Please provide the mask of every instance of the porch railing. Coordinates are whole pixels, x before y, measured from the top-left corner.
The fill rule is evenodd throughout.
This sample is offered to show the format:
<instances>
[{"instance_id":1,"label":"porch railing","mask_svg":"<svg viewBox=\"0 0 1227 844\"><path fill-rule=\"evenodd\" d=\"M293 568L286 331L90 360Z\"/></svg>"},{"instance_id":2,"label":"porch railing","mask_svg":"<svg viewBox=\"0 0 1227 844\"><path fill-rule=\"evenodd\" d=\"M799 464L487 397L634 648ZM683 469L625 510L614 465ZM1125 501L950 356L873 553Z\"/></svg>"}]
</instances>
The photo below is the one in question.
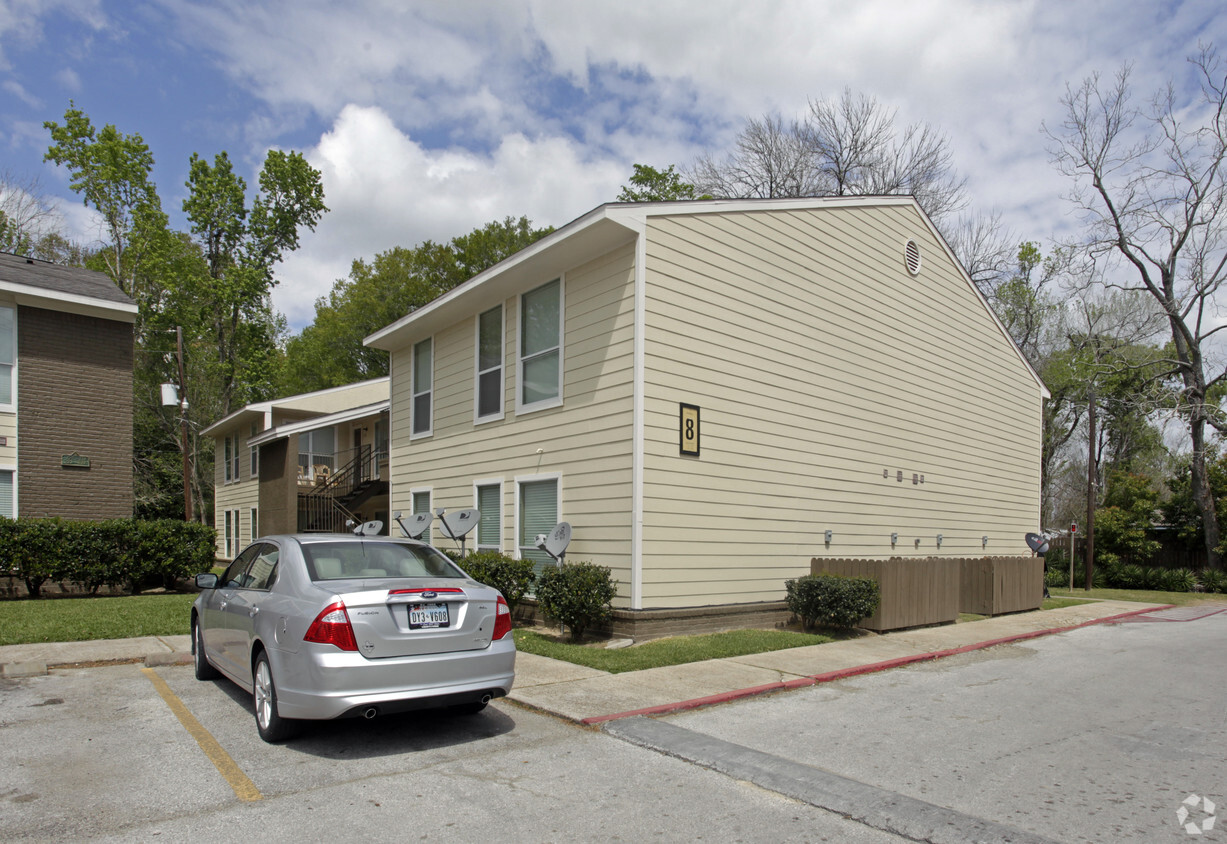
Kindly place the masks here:
<instances>
[{"instance_id":1,"label":"porch railing","mask_svg":"<svg viewBox=\"0 0 1227 844\"><path fill-rule=\"evenodd\" d=\"M376 450L369 444L358 448L336 453L333 462L338 463L344 458L350 458L335 472L323 464L313 467L312 477L300 480L298 500L298 527L300 532L344 532L348 520L357 521L357 517L345 507L341 500L357 491L363 486L381 480L385 453Z\"/></svg>"}]
</instances>

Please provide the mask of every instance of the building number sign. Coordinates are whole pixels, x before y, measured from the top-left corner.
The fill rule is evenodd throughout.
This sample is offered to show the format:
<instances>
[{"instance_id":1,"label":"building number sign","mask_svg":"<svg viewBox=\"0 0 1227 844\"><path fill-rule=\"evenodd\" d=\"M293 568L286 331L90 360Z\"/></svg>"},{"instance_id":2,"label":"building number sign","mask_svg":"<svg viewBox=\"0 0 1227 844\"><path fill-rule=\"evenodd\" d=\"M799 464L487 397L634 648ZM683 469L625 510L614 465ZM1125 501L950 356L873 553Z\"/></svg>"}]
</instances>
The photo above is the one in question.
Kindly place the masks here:
<instances>
[{"instance_id":1,"label":"building number sign","mask_svg":"<svg viewBox=\"0 0 1227 844\"><path fill-rule=\"evenodd\" d=\"M700 452L700 408L696 406L687 404L680 404L679 424L680 454L698 456Z\"/></svg>"}]
</instances>

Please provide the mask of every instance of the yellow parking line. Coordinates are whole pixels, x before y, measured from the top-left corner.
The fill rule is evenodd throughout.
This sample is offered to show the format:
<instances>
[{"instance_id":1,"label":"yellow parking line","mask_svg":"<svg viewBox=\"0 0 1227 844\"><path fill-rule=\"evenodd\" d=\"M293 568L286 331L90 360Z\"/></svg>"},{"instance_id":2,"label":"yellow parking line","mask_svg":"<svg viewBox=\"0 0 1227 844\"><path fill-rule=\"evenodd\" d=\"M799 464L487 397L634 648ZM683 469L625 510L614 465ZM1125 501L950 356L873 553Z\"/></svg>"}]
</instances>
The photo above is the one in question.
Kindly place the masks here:
<instances>
[{"instance_id":1,"label":"yellow parking line","mask_svg":"<svg viewBox=\"0 0 1227 844\"><path fill-rule=\"evenodd\" d=\"M166 682L150 668L141 668L142 672L148 677L160 695L178 719L232 788L239 800L246 802L254 802L262 799L262 795L254 784L214 738L191 713L186 706L171 690Z\"/></svg>"}]
</instances>

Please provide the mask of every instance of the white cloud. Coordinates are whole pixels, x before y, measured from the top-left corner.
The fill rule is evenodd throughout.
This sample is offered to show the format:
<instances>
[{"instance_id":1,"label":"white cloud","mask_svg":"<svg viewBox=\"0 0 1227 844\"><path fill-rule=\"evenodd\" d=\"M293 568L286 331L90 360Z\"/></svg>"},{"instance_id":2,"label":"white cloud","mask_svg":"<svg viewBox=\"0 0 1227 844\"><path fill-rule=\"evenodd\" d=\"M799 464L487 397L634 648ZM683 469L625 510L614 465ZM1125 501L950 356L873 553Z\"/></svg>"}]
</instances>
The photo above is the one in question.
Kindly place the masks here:
<instances>
[{"instance_id":1,"label":"white cloud","mask_svg":"<svg viewBox=\"0 0 1227 844\"><path fill-rule=\"evenodd\" d=\"M368 258L395 246L413 246L427 239L446 241L493 220L526 215L537 225L561 225L613 197L610 186L620 183L624 175L621 163L606 159L590 160L572 139L561 137L530 138L519 133L508 134L489 155L456 148L430 151L399 129L385 112L377 108L352 105L344 107L334 125L305 156L321 173L329 210L315 232L304 237L302 248L277 269L281 283L274 293L274 302L296 329L312 320L314 299L326 293L337 279L346 276L353 258Z\"/></svg>"}]
</instances>

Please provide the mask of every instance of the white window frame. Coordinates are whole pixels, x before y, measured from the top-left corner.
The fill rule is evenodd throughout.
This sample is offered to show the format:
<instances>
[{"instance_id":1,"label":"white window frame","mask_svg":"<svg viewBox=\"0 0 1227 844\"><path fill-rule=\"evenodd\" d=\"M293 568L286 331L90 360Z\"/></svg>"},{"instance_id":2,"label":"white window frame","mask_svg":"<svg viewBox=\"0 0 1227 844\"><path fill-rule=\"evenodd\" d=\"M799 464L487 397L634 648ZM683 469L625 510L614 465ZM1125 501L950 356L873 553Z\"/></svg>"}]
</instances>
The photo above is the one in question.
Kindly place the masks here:
<instances>
[{"instance_id":1,"label":"white window frame","mask_svg":"<svg viewBox=\"0 0 1227 844\"><path fill-rule=\"evenodd\" d=\"M232 456L233 452L237 447L237 443L233 437L225 435L223 445L223 459L224 483L228 484L232 483L236 480L233 476L232 471L233 467Z\"/></svg>"},{"instance_id":2,"label":"white window frame","mask_svg":"<svg viewBox=\"0 0 1227 844\"><path fill-rule=\"evenodd\" d=\"M8 473L11 477L11 495L12 513L11 515L0 513L0 517L5 517L13 519L17 519L19 514L17 466L14 464L0 464L0 473Z\"/></svg>"},{"instance_id":3,"label":"white window frame","mask_svg":"<svg viewBox=\"0 0 1227 844\"><path fill-rule=\"evenodd\" d=\"M434 336L419 341L412 346L411 360L410 397L410 440L433 436L433 413L434 409L433 392L433 377L435 362ZM418 349L424 344L429 344L430 350L430 384L423 390L418 382L418 369L417 365ZM418 427L417 398L423 395L427 396L430 402L430 412L424 429L419 432Z\"/></svg>"},{"instance_id":4,"label":"white window frame","mask_svg":"<svg viewBox=\"0 0 1227 844\"><path fill-rule=\"evenodd\" d=\"M502 552L503 529L504 478L488 478L475 480L473 484L473 495L474 507L481 513L476 535L474 537L474 546L476 551L495 551ZM481 509L480 504L479 489L488 487L498 487L499 507L496 515L498 523L497 528L498 542L494 545L480 543L480 520L484 520L488 515Z\"/></svg>"},{"instance_id":5,"label":"white window frame","mask_svg":"<svg viewBox=\"0 0 1227 844\"><path fill-rule=\"evenodd\" d=\"M234 508L224 511L224 515L226 538L226 556L232 561L242 549L241 534L241 509Z\"/></svg>"},{"instance_id":6,"label":"white window frame","mask_svg":"<svg viewBox=\"0 0 1227 844\"><path fill-rule=\"evenodd\" d=\"M410 515L415 515L416 513L413 508L415 497L420 494L425 494L428 499L427 511L433 514L434 508L433 487L414 487L409 490L409 505ZM432 539L435 526L433 519L431 523L421 538L422 541L433 545Z\"/></svg>"},{"instance_id":7,"label":"white window frame","mask_svg":"<svg viewBox=\"0 0 1227 844\"><path fill-rule=\"evenodd\" d=\"M556 481L556 518L559 522L564 520L562 509L563 485L561 472L518 476L514 477L515 491L515 510L514 515L515 523L514 527L515 537L514 557L518 559L524 559L520 549L527 547L536 547L531 543L526 543L525 538L520 535L522 521L521 514L522 486L526 484L552 480Z\"/></svg>"},{"instance_id":8,"label":"white window frame","mask_svg":"<svg viewBox=\"0 0 1227 844\"><path fill-rule=\"evenodd\" d=\"M564 388L565 306L565 273L521 294L518 301L516 352L517 369L516 402L516 415L524 414L561 406L563 402ZM556 281L558 285L558 310L559 318L557 346L535 353L532 357L538 357L556 350L558 357L558 388L556 396L525 404L524 399L524 365L526 361L524 354L524 324L525 316L524 297Z\"/></svg>"},{"instance_id":9,"label":"white window frame","mask_svg":"<svg viewBox=\"0 0 1227 844\"><path fill-rule=\"evenodd\" d=\"M5 351L9 352L9 362L5 364L0 353L0 365L8 365L9 369L8 375L10 391L10 402L0 402L0 411L13 412L17 411L17 371L18 367L17 354L17 334L18 330L17 319L17 310L15 306L7 305L0 305L0 310L11 311L12 331L10 339L11 345L7 350L0 349L0 352Z\"/></svg>"},{"instance_id":10,"label":"white window frame","mask_svg":"<svg viewBox=\"0 0 1227 844\"><path fill-rule=\"evenodd\" d=\"M474 376L474 423L478 424L501 420L505 417L505 409L506 369L505 365L506 323L506 309L503 302L475 315ZM495 309L499 310L499 355L497 365L483 370L481 366L481 344L482 340L481 323L482 317ZM484 415L480 414L481 388L482 375L497 371L499 375L498 406L497 410Z\"/></svg>"},{"instance_id":11,"label":"white window frame","mask_svg":"<svg viewBox=\"0 0 1227 844\"><path fill-rule=\"evenodd\" d=\"M249 469L250 477L257 478L259 473L259 447L248 445L249 455ZM249 441L259 434L259 422L252 422L251 425Z\"/></svg>"},{"instance_id":12,"label":"white window frame","mask_svg":"<svg viewBox=\"0 0 1227 844\"><path fill-rule=\"evenodd\" d=\"M258 537L258 507L249 507L249 521L251 536L251 541L255 541Z\"/></svg>"}]
</instances>

